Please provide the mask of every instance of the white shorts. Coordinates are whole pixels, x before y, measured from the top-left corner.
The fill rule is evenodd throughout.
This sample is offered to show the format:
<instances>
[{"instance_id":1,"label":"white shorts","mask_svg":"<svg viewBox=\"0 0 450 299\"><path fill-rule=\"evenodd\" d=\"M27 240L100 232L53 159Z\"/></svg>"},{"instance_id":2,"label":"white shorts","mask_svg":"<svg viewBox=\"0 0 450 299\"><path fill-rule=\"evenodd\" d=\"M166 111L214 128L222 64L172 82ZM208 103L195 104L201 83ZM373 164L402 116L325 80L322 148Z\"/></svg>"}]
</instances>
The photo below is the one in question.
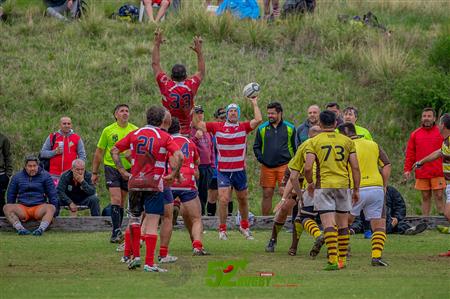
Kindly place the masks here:
<instances>
[{"instance_id":1,"label":"white shorts","mask_svg":"<svg viewBox=\"0 0 450 299\"><path fill-rule=\"evenodd\" d=\"M301 206L306 207L312 206L314 205L313 198L309 195L307 191L304 191L303 194L302 198L303 202L303 205Z\"/></svg>"},{"instance_id":2,"label":"white shorts","mask_svg":"<svg viewBox=\"0 0 450 299\"><path fill-rule=\"evenodd\" d=\"M323 189L316 189L314 193L314 209L319 212L329 212L333 211L338 212L349 212L351 209L351 194L349 189L322 188Z\"/></svg>"},{"instance_id":3,"label":"white shorts","mask_svg":"<svg viewBox=\"0 0 450 299\"><path fill-rule=\"evenodd\" d=\"M364 214L366 220L376 219L380 219L385 216L384 213L384 208L385 196L383 187L373 186L375 187L366 187L360 188L360 199L351 210L351 214L354 216L359 216L362 210Z\"/></svg>"},{"instance_id":4,"label":"white shorts","mask_svg":"<svg viewBox=\"0 0 450 299\"><path fill-rule=\"evenodd\" d=\"M447 183L446 190L446 196L447 194L446 203L449 204L450 204L450 182L448 185Z\"/></svg>"}]
</instances>

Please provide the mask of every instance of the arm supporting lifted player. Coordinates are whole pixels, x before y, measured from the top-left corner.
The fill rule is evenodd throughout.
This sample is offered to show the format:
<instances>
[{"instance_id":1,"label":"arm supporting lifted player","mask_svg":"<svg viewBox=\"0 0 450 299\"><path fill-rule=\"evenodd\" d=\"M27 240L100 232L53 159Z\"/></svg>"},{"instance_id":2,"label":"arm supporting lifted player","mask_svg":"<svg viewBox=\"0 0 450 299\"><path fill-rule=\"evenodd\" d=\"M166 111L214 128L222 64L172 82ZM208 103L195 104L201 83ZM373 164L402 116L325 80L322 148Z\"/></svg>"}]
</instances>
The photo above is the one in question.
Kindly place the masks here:
<instances>
[{"instance_id":1,"label":"arm supporting lifted player","mask_svg":"<svg viewBox=\"0 0 450 299\"><path fill-rule=\"evenodd\" d=\"M155 32L154 45L152 52L152 67L155 78L159 74L163 72L160 62L160 48L161 44L165 42L163 37L163 33L161 29L157 28ZM202 80L205 76L206 72L205 61L203 55L202 49L202 45L203 39L199 36L195 36L193 42L194 40L194 45L189 47L197 54L198 67L198 71L194 74Z\"/></svg>"}]
</instances>

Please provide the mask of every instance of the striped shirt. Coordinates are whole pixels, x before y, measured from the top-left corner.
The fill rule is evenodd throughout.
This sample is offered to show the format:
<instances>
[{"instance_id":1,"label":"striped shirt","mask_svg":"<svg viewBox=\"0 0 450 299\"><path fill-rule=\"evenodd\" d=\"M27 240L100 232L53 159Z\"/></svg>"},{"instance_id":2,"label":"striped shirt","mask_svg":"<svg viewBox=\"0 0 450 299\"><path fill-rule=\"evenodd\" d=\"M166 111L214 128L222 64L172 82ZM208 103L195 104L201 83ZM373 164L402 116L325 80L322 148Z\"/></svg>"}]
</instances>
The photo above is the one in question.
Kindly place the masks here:
<instances>
[{"instance_id":1,"label":"striped shirt","mask_svg":"<svg viewBox=\"0 0 450 299\"><path fill-rule=\"evenodd\" d=\"M180 135L174 135L173 138L174 142L177 144L184 156L183 164L180 170L181 175L185 179L181 182L175 181L171 187L171 190L175 190L190 191L197 190L195 175L195 170L198 164L199 158L199 154L196 145L192 141L185 137Z\"/></svg>"},{"instance_id":2,"label":"striped shirt","mask_svg":"<svg viewBox=\"0 0 450 299\"><path fill-rule=\"evenodd\" d=\"M206 125L207 131L215 135L216 139L218 167L218 170L222 172L235 172L245 170L245 159L248 133L253 130L250 125L250 122L242 122L234 124L227 122L208 122Z\"/></svg>"},{"instance_id":3,"label":"striped shirt","mask_svg":"<svg viewBox=\"0 0 450 299\"><path fill-rule=\"evenodd\" d=\"M447 137L447 139L445 139L442 145L441 151L443 156L443 168L444 176L447 182L447 184L450 184L450 137Z\"/></svg>"},{"instance_id":4,"label":"striped shirt","mask_svg":"<svg viewBox=\"0 0 450 299\"><path fill-rule=\"evenodd\" d=\"M165 172L167 156L168 152L172 154L179 149L178 145L174 142L172 136L156 127L151 126L147 126L131 132L114 145L122 152L129 149L131 152L131 176L128 182L128 186L129 190L138 191L163 191L163 184L162 177Z\"/></svg>"}]
</instances>

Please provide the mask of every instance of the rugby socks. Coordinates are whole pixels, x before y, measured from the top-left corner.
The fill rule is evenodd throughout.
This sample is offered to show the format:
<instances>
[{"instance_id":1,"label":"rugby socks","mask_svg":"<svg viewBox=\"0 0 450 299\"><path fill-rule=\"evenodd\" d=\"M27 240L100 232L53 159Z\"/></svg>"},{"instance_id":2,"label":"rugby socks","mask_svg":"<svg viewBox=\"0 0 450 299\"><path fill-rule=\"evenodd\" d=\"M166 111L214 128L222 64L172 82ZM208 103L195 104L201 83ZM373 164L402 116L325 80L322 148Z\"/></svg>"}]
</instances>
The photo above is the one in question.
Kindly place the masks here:
<instances>
[{"instance_id":1,"label":"rugby socks","mask_svg":"<svg viewBox=\"0 0 450 299\"><path fill-rule=\"evenodd\" d=\"M217 204L216 203L212 203L208 202L207 205L207 215L210 216L215 216L217 208Z\"/></svg>"},{"instance_id":2,"label":"rugby socks","mask_svg":"<svg viewBox=\"0 0 450 299\"><path fill-rule=\"evenodd\" d=\"M118 230L120 230L120 206L118 205L111 205L111 218L113 229L113 235L116 236Z\"/></svg>"},{"instance_id":3,"label":"rugby socks","mask_svg":"<svg viewBox=\"0 0 450 299\"><path fill-rule=\"evenodd\" d=\"M220 224L219 227L219 231L223 231L226 232L227 228L226 224Z\"/></svg>"},{"instance_id":4,"label":"rugby socks","mask_svg":"<svg viewBox=\"0 0 450 299\"><path fill-rule=\"evenodd\" d=\"M243 229L247 229L249 228L249 224L248 220L243 220L243 218L240 222L240 227Z\"/></svg>"},{"instance_id":5,"label":"rugby socks","mask_svg":"<svg viewBox=\"0 0 450 299\"><path fill-rule=\"evenodd\" d=\"M284 225L284 223L274 222L272 229L272 232L271 239L276 241L277 239L278 234Z\"/></svg>"},{"instance_id":6,"label":"rugby socks","mask_svg":"<svg viewBox=\"0 0 450 299\"><path fill-rule=\"evenodd\" d=\"M201 241L199 240L194 240L192 243L192 247L195 249L201 250L202 248L203 250L203 246Z\"/></svg>"},{"instance_id":7,"label":"rugby socks","mask_svg":"<svg viewBox=\"0 0 450 299\"><path fill-rule=\"evenodd\" d=\"M18 221L14 223L13 226L17 231L24 230L25 230L25 229L21 222L19 221Z\"/></svg>"},{"instance_id":8,"label":"rugby socks","mask_svg":"<svg viewBox=\"0 0 450 299\"><path fill-rule=\"evenodd\" d=\"M146 250L145 265L152 266L154 265L154 255L157 241L157 237L158 238L156 234L146 234L145 236Z\"/></svg>"},{"instance_id":9,"label":"rugby socks","mask_svg":"<svg viewBox=\"0 0 450 299\"><path fill-rule=\"evenodd\" d=\"M381 258L383 249L384 249L384 245L387 237L385 231L375 230L372 235L371 244L372 242L372 258L377 258L377 259Z\"/></svg>"},{"instance_id":10,"label":"rugby socks","mask_svg":"<svg viewBox=\"0 0 450 299\"><path fill-rule=\"evenodd\" d=\"M339 262L342 263L342 266L345 266L347 256L348 252L349 242L350 240L349 229L347 226L346 228L342 228L338 230L338 250Z\"/></svg>"},{"instance_id":11,"label":"rugby socks","mask_svg":"<svg viewBox=\"0 0 450 299\"><path fill-rule=\"evenodd\" d=\"M41 221L41 222L38 228L39 229L43 231L44 231L48 228L49 224L49 222L45 221Z\"/></svg>"},{"instance_id":12,"label":"rugby socks","mask_svg":"<svg viewBox=\"0 0 450 299\"><path fill-rule=\"evenodd\" d=\"M159 252L159 256L162 258L166 257L168 254L168 247L166 246L160 246Z\"/></svg>"},{"instance_id":13,"label":"rugby socks","mask_svg":"<svg viewBox=\"0 0 450 299\"><path fill-rule=\"evenodd\" d=\"M141 226L138 224L132 224L131 227L131 233L130 237L131 241L131 246L134 258L139 257L140 257L140 248L141 230Z\"/></svg>"},{"instance_id":14,"label":"rugby socks","mask_svg":"<svg viewBox=\"0 0 450 299\"><path fill-rule=\"evenodd\" d=\"M120 207L120 214L119 229L122 225L124 213L124 208L122 207Z\"/></svg>"},{"instance_id":15,"label":"rugby socks","mask_svg":"<svg viewBox=\"0 0 450 299\"><path fill-rule=\"evenodd\" d=\"M328 227L324 229L324 240L327 247L328 257L328 262L331 264L337 264L338 259L337 256L337 245L338 233L335 227Z\"/></svg>"},{"instance_id":16,"label":"rugby socks","mask_svg":"<svg viewBox=\"0 0 450 299\"><path fill-rule=\"evenodd\" d=\"M129 257L132 255L131 237L130 233L130 229L129 227L125 230L124 239L124 256Z\"/></svg>"},{"instance_id":17,"label":"rugby socks","mask_svg":"<svg viewBox=\"0 0 450 299\"><path fill-rule=\"evenodd\" d=\"M228 216L232 216L233 210L233 201L230 201L228 204Z\"/></svg>"},{"instance_id":18,"label":"rugby socks","mask_svg":"<svg viewBox=\"0 0 450 299\"><path fill-rule=\"evenodd\" d=\"M316 239L321 235L321 232L317 224L314 220L310 219L307 219L304 223L303 225L305 230L312 236Z\"/></svg>"}]
</instances>

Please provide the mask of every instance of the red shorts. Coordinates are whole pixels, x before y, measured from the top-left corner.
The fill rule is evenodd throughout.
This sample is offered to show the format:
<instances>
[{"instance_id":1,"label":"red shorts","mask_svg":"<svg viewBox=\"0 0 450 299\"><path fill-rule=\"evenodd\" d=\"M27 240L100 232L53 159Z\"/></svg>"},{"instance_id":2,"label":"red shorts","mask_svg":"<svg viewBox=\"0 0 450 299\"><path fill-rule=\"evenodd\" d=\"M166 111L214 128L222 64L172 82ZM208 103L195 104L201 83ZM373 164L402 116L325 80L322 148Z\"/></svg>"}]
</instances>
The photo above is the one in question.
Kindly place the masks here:
<instances>
[{"instance_id":1,"label":"red shorts","mask_svg":"<svg viewBox=\"0 0 450 299\"><path fill-rule=\"evenodd\" d=\"M20 204L18 204L19 206L23 211L25 215L25 218L23 219L19 219L25 222L29 220L40 220L36 218L37 212L41 207L42 207L46 205L47 204L42 204L34 206L28 207L24 205Z\"/></svg>"},{"instance_id":2,"label":"red shorts","mask_svg":"<svg viewBox=\"0 0 450 299\"><path fill-rule=\"evenodd\" d=\"M164 0L152 0L152 5L156 5L155 4L159 6L162 4L160 3ZM170 5L170 0L167 0L169 3Z\"/></svg>"}]
</instances>

